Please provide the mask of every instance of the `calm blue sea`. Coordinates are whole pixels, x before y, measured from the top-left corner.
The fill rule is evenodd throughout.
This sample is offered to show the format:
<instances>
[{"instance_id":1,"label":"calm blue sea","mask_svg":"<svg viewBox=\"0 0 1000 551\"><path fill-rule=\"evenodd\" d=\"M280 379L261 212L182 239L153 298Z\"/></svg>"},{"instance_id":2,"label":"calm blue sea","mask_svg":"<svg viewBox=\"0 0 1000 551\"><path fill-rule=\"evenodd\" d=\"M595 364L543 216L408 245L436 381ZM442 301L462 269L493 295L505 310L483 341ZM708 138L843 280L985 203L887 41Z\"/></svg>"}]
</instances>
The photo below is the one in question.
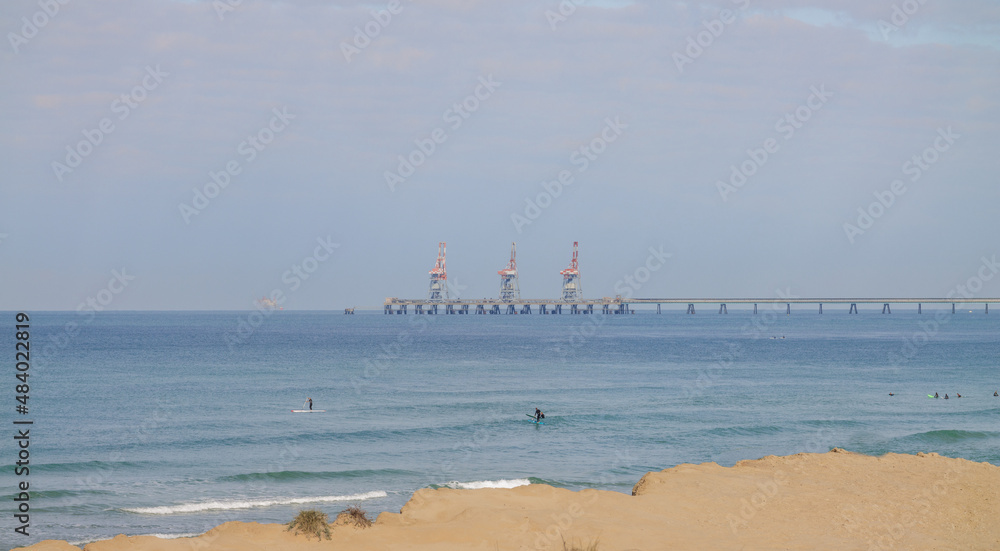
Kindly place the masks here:
<instances>
[{"instance_id":1,"label":"calm blue sea","mask_svg":"<svg viewBox=\"0 0 1000 551\"><path fill-rule=\"evenodd\" d=\"M31 313L30 414L14 414L14 313L2 313L0 341L7 357L2 458L6 517L0 538L9 547L55 537L79 543L126 534L191 535L231 520L285 523L301 508L318 508L333 515L351 503L373 512L397 511L417 488L432 486L480 487L543 483L575 489L592 488L628 492L644 473L687 462L731 465L741 459L843 448L869 454L931 452L1000 464L1000 376L1000 315L984 315L980 307L951 314L863 311L859 316L828 307L824 315L802 306L789 315L731 310L729 314L671 312L625 316L404 316L278 311L266 316L244 312L215 312ZM13 419L32 419L30 453L31 522L29 538L14 535L12 515L15 493ZM537 406L546 413L546 425L535 425L525 416ZM293 414L309 398L326 413ZM953 399L928 399L936 391Z\"/></svg>"}]
</instances>

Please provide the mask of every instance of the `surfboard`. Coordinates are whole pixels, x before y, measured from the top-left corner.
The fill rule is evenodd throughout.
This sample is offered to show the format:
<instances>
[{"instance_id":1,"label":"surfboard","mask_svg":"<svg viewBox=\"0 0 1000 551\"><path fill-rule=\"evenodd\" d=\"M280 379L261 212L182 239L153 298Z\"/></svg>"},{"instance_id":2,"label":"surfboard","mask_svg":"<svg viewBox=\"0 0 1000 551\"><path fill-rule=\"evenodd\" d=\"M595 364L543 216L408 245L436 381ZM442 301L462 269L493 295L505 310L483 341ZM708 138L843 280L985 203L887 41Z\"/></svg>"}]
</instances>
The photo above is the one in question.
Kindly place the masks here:
<instances>
[{"instance_id":1,"label":"surfboard","mask_svg":"<svg viewBox=\"0 0 1000 551\"><path fill-rule=\"evenodd\" d=\"M291 410L291 412L296 413L317 413L326 412L326 410Z\"/></svg>"},{"instance_id":2,"label":"surfboard","mask_svg":"<svg viewBox=\"0 0 1000 551\"><path fill-rule=\"evenodd\" d=\"M934 398L934 396L929 394L926 396L929 398Z\"/></svg>"},{"instance_id":3,"label":"surfboard","mask_svg":"<svg viewBox=\"0 0 1000 551\"><path fill-rule=\"evenodd\" d=\"M526 414L532 421L533 422L537 424L545 424L544 421L536 420L534 415L528 414Z\"/></svg>"}]
</instances>

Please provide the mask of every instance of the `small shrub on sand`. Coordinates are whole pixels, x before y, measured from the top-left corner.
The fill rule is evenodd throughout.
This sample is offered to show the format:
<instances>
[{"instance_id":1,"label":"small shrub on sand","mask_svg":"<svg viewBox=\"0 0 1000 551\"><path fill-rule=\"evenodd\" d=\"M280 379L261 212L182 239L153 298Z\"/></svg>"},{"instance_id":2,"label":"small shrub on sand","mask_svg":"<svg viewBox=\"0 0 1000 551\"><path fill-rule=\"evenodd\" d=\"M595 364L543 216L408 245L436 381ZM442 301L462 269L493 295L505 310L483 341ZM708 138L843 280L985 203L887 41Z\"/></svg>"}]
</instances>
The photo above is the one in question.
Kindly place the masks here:
<instances>
[{"instance_id":1,"label":"small shrub on sand","mask_svg":"<svg viewBox=\"0 0 1000 551\"><path fill-rule=\"evenodd\" d=\"M351 525L360 528L367 528L372 526L373 522L368 516L367 512L356 505L352 505L339 513L335 521L335 524Z\"/></svg>"},{"instance_id":2,"label":"small shrub on sand","mask_svg":"<svg viewBox=\"0 0 1000 551\"><path fill-rule=\"evenodd\" d=\"M287 525L287 531L294 531L297 536L300 531L306 534L307 540L310 535L315 535L319 541L324 534L330 540L330 532L327 514L317 510L305 510L299 512L295 518Z\"/></svg>"},{"instance_id":3,"label":"small shrub on sand","mask_svg":"<svg viewBox=\"0 0 1000 551\"><path fill-rule=\"evenodd\" d=\"M566 542L563 538L563 551L598 551L599 540L595 540L592 542L583 546L576 543L568 544Z\"/></svg>"}]
</instances>

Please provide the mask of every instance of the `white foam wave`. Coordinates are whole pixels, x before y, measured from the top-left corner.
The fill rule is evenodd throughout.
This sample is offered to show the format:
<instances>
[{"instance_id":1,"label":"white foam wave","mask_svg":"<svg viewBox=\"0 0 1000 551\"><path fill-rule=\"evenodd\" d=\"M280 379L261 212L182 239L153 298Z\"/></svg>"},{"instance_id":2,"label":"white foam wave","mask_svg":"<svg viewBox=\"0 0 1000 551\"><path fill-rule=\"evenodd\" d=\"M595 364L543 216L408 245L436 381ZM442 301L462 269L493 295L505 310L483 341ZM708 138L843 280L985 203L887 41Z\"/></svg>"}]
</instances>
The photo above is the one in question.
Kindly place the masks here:
<instances>
[{"instance_id":1,"label":"white foam wave","mask_svg":"<svg viewBox=\"0 0 1000 551\"><path fill-rule=\"evenodd\" d=\"M456 489L476 489L497 488L508 489L531 484L530 480L526 479L514 479L510 480L504 479L491 481L459 482L455 481L447 483L441 486Z\"/></svg>"},{"instance_id":2,"label":"white foam wave","mask_svg":"<svg viewBox=\"0 0 1000 551\"><path fill-rule=\"evenodd\" d=\"M201 533L171 534L166 534L154 533L152 534L142 534L139 536L150 536L162 539L167 539L190 538L201 536ZM82 547L88 544L106 540L107 538L100 538L96 539L91 539L67 542L72 546Z\"/></svg>"},{"instance_id":3,"label":"white foam wave","mask_svg":"<svg viewBox=\"0 0 1000 551\"><path fill-rule=\"evenodd\" d=\"M168 506L122 509L126 512L141 514L164 515L191 513L216 510L232 510L258 508L280 505L289 505L311 503L322 503L365 500L386 497L386 491L373 491L365 493L339 496L328 496L297 498L254 500L233 500L192 503Z\"/></svg>"}]
</instances>

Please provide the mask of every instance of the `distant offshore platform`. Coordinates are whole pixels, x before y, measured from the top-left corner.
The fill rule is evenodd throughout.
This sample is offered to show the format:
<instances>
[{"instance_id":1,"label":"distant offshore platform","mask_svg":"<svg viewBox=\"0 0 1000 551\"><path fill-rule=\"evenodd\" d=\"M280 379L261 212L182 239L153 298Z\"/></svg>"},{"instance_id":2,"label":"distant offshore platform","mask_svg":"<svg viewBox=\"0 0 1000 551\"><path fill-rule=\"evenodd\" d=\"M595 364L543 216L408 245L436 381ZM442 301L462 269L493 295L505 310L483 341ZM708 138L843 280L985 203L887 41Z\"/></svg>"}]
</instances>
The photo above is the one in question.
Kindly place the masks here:
<instances>
[{"instance_id":1,"label":"distant offshore platform","mask_svg":"<svg viewBox=\"0 0 1000 551\"><path fill-rule=\"evenodd\" d=\"M656 313L660 315L662 304L687 304L687 314L696 314L696 305L719 304L718 314L728 314L728 305L737 304L753 305L753 313L758 314L758 305L785 305L785 314L791 314L791 304L817 304L819 314L823 314L823 305L836 304L849 305L848 314L858 314L858 304L882 304L882 314L891 314L891 304L916 304L918 313L922 313L922 304L951 304L952 314L956 313L956 304L981 304L985 306L985 313L989 315L989 304L1000 302L998 298L969 298L965 297L921 298L624 298L620 295L593 299L583 298L578 257L578 242L574 242L569 266L559 272L563 279L561 297L554 299L523 299L520 295L516 262L516 244L512 243L510 259L506 267L498 271L500 286L498 299L453 299L449 297L446 264L446 242L440 242L436 263L430 273L428 296L423 299L406 299L391 297L385 299L383 313L387 315L407 315L411 307L416 315L434 315L442 313L449 315L487 314L528 315L535 313L542 314L594 314L597 307L602 314L632 314L631 305L643 304L656 305ZM355 308L347 308L344 313L353 314Z\"/></svg>"}]
</instances>

